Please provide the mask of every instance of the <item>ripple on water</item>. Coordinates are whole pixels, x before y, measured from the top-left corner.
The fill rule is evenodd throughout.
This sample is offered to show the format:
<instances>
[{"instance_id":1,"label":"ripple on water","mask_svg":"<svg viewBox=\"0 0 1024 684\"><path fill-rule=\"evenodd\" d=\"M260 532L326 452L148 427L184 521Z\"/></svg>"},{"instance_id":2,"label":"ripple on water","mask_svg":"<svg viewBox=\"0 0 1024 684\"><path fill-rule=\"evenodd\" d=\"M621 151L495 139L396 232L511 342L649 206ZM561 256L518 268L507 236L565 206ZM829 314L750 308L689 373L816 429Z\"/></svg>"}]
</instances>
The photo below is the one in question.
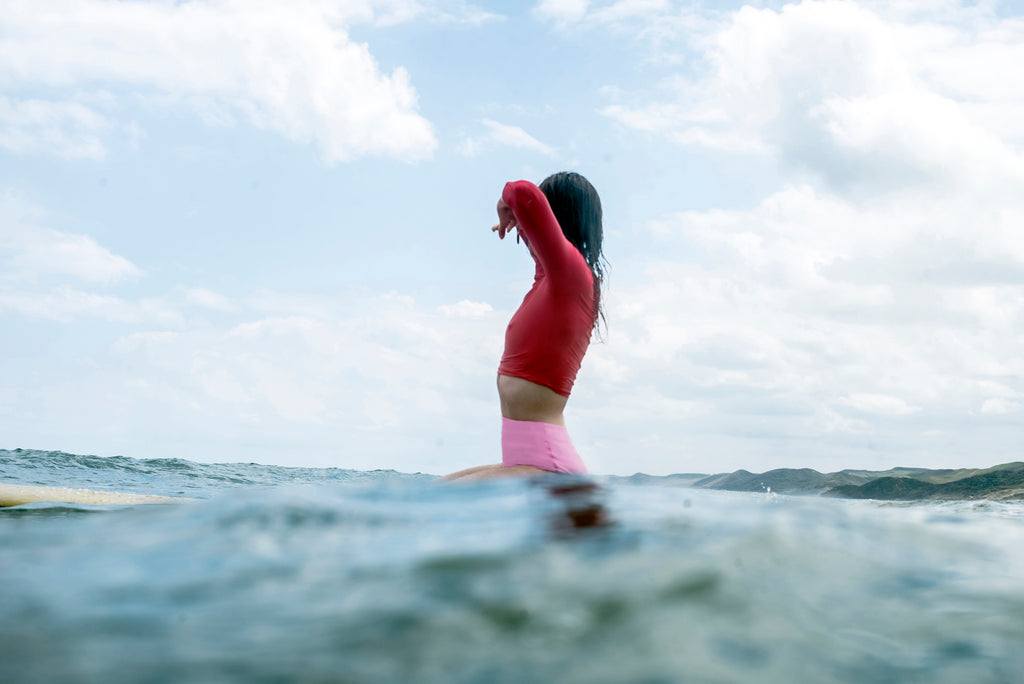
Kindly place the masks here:
<instances>
[{"instance_id":1,"label":"ripple on water","mask_svg":"<svg viewBox=\"0 0 1024 684\"><path fill-rule=\"evenodd\" d=\"M195 504L148 507L29 506L0 511L0 615L0 658L6 681L277 681L282 680L472 682L568 681L629 682L1011 682L1024 665L1024 526L1013 504L964 502L885 507L865 502L700 491L668 486L566 480L496 482L455 488L391 474L349 476L346 471L252 467L247 485L230 479L240 465L216 469L190 463L191 492L207 500ZM119 461L113 472L159 472L149 494L184 485L176 461L124 467ZM9 470L21 455L3 452L0 465ZM87 468L73 459L66 470Z\"/></svg>"}]
</instances>

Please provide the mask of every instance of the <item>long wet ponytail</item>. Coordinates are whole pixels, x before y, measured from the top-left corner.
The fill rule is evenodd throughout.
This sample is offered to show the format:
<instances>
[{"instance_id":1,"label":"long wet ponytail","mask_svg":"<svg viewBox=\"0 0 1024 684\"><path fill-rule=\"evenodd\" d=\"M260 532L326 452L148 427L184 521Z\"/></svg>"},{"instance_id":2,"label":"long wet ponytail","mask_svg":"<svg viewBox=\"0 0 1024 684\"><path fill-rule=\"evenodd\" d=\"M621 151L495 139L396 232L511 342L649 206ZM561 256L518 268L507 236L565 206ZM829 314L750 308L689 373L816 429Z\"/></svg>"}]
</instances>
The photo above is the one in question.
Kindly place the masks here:
<instances>
[{"instance_id":1,"label":"long wet ponytail","mask_svg":"<svg viewBox=\"0 0 1024 684\"><path fill-rule=\"evenodd\" d=\"M594 325L600 337L600 323L606 324L601 296L601 288L605 279L605 272L608 265L602 251L603 232L601 200L596 190L586 178L576 172L559 172L543 180L538 187L544 193L565 236L577 249L585 259L593 276L594 298Z\"/></svg>"}]
</instances>

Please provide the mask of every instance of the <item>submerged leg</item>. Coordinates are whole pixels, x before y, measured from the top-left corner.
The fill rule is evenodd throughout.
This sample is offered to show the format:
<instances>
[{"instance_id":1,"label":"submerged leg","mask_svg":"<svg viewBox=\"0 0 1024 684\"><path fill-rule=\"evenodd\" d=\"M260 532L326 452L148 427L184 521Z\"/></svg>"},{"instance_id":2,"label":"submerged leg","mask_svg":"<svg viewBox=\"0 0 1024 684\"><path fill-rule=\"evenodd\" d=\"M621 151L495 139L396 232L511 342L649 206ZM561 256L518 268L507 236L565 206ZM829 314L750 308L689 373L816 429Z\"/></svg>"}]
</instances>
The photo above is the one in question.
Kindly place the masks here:
<instances>
[{"instance_id":1,"label":"submerged leg","mask_svg":"<svg viewBox=\"0 0 1024 684\"><path fill-rule=\"evenodd\" d=\"M519 476L527 476L541 474L548 474L548 471L530 466L518 466L504 467L501 463L470 468L438 478L443 481L473 481L500 477Z\"/></svg>"}]
</instances>

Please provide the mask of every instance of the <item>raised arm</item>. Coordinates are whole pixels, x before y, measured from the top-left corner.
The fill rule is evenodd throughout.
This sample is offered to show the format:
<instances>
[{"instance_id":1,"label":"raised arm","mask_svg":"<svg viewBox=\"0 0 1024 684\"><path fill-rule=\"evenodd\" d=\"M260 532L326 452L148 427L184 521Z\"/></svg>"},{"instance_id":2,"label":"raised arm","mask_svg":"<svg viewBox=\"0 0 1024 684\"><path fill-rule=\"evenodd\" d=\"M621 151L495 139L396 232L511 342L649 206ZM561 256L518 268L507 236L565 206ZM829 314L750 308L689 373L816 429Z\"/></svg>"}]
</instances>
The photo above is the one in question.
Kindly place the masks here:
<instances>
[{"instance_id":1,"label":"raised arm","mask_svg":"<svg viewBox=\"0 0 1024 684\"><path fill-rule=\"evenodd\" d=\"M513 214L514 222L522 236L526 239L545 272L552 275L570 272L573 265L577 265L581 255L564 235L542 191L532 182L522 180L506 183L501 198ZM499 223L505 222L509 217L502 217L499 208Z\"/></svg>"}]
</instances>

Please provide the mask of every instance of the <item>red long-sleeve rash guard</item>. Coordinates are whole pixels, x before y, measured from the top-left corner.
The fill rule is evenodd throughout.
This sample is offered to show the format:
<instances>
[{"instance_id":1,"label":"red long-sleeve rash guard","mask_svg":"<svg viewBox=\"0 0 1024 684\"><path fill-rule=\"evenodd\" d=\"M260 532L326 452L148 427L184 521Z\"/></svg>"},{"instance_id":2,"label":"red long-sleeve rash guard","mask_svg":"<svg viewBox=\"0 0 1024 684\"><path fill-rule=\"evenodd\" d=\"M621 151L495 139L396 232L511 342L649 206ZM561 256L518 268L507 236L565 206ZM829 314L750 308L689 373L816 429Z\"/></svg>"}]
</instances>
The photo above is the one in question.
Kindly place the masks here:
<instances>
[{"instance_id":1,"label":"red long-sleeve rash guard","mask_svg":"<svg viewBox=\"0 0 1024 684\"><path fill-rule=\"evenodd\" d=\"M519 232L533 251L536 267L534 283L506 329L504 353L497 373L522 378L548 387L560 395L568 397L589 344L594 322L594 301L593 276L583 256L564 235L544 195L538 187L529 181L507 182L501 197L515 214Z\"/></svg>"}]
</instances>

